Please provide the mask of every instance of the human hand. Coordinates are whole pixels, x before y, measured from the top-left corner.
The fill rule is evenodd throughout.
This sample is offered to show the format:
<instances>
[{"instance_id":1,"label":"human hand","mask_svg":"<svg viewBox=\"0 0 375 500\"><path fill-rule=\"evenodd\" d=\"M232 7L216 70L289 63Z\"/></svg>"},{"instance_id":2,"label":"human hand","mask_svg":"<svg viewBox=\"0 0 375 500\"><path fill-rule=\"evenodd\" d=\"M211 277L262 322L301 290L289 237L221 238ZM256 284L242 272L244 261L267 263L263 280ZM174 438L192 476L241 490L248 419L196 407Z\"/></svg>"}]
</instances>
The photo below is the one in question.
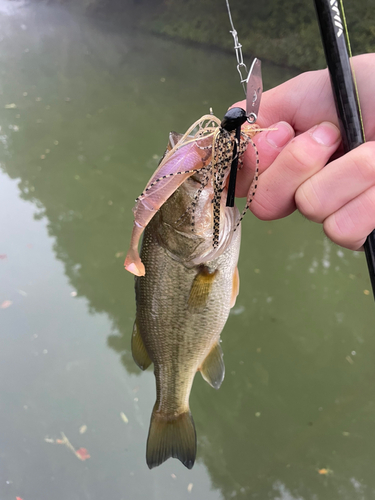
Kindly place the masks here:
<instances>
[{"instance_id":1,"label":"human hand","mask_svg":"<svg viewBox=\"0 0 375 500\"><path fill-rule=\"evenodd\" d=\"M359 93L367 142L344 155L342 150L335 106L327 69L305 73L263 94L257 123L263 128L276 128L277 130L260 132L254 138L259 154L261 174L256 195L250 206L253 213L262 220L274 220L291 214L296 208L309 219L322 224L326 235L337 244L353 250L361 249L366 237L375 227L375 101L372 94L375 87L375 53L354 57L353 62ZM248 148L244 156L244 167L238 174L236 196L246 196L253 176L254 165L252 148ZM235 105L245 107L244 101ZM333 154L335 159L326 165Z\"/></svg>"}]
</instances>

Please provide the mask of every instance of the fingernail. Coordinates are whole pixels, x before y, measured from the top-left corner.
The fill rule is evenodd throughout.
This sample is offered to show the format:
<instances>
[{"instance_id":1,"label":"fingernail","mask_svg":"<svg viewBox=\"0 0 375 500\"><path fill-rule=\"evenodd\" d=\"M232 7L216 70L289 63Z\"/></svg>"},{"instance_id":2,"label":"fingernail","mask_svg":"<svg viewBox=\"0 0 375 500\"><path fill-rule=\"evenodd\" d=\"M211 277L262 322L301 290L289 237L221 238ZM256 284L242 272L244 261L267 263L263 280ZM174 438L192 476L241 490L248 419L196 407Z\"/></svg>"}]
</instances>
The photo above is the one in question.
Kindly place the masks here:
<instances>
[{"instance_id":1,"label":"fingernail","mask_svg":"<svg viewBox=\"0 0 375 500\"><path fill-rule=\"evenodd\" d=\"M272 146L278 148L282 147L290 141L293 136L293 131L290 125L285 122L280 122L270 127L276 130L271 130L267 132L266 137L267 142Z\"/></svg>"},{"instance_id":2,"label":"fingernail","mask_svg":"<svg viewBox=\"0 0 375 500\"><path fill-rule=\"evenodd\" d=\"M338 141L340 134L338 128L334 125L327 122L321 123L323 124L318 125L313 129L311 134L313 138L317 143L327 146L332 146Z\"/></svg>"}]
</instances>

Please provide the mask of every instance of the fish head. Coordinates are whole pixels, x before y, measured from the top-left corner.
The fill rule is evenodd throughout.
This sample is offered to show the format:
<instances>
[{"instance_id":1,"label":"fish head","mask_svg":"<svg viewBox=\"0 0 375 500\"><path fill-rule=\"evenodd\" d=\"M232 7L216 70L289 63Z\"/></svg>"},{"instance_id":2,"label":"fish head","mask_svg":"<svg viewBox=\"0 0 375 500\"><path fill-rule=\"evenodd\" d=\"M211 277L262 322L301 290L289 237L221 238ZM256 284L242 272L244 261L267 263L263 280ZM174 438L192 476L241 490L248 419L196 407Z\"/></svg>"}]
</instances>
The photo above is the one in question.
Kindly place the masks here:
<instances>
[{"instance_id":1,"label":"fish head","mask_svg":"<svg viewBox=\"0 0 375 500\"><path fill-rule=\"evenodd\" d=\"M219 244L217 248L213 248L213 205L214 191L211 177L207 180L204 172L199 172L190 177L179 187L159 210L157 219L158 233L159 240L163 246L172 256L188 265L196 265L218 257L222 254L231 242L236 223L240 217L237 207L226 207L226 188L223 192L220 207L220 229Z\"/></svg>"}]
</instances>

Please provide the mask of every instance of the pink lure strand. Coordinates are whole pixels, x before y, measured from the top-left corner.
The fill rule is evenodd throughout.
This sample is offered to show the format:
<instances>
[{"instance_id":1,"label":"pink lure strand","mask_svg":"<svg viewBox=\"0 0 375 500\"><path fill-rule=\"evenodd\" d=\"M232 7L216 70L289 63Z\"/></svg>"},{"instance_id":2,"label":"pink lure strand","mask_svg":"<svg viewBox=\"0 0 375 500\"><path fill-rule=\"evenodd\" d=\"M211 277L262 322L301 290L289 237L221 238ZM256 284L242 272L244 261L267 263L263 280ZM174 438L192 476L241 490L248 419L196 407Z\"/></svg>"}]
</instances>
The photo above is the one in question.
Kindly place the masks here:
<instances>
[{"instance_id":1,"label":"pink lure strand","mask_svg":"<svg viewBox=\"0 0 375 500\"><path fill-rule=\"evenodd\" d=\"M211 142L210 138L204 136L203 138L189 142L173 150L167 155L151 178L144 191L137 201L133 210L134 214L134 222L129 251L126 256L124 265L126 270L138 276L143 276L145 273L145 269L138 252L138 246L140 238L145 228L157 211L187 178L191 176L194 172L203 168L208 165L211 160L210 150L207 149Z\"/></svg>"}]
</instances>

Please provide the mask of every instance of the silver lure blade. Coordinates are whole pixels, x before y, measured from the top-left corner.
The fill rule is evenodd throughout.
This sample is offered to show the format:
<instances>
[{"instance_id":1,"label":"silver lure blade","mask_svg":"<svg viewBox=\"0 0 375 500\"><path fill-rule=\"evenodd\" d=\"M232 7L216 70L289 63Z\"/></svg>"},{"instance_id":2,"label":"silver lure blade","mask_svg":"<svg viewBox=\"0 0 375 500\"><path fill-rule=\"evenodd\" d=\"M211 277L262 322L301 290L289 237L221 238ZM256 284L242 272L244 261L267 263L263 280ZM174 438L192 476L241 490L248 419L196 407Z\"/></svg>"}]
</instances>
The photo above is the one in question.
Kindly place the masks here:
<instances>
[{"instance_id":1,"label":"silver lure blade","mask_svg":"<svg viewBox=\"0 0 375 500\"><path fill-rule=\"evenodd\" d=\"M250 69L246 82L247 82L246 112L249 120L253 124L256 120L258 115L262 93L263 89L261 67L261 62L259 59L255 58Z\"/></svg>"}]
</instances>

